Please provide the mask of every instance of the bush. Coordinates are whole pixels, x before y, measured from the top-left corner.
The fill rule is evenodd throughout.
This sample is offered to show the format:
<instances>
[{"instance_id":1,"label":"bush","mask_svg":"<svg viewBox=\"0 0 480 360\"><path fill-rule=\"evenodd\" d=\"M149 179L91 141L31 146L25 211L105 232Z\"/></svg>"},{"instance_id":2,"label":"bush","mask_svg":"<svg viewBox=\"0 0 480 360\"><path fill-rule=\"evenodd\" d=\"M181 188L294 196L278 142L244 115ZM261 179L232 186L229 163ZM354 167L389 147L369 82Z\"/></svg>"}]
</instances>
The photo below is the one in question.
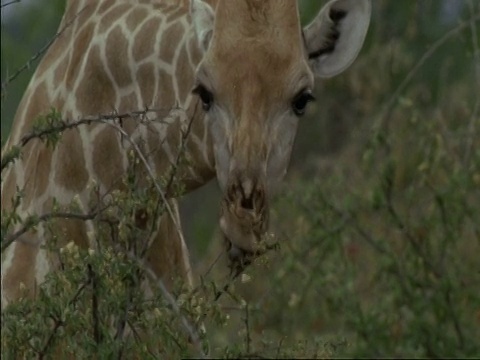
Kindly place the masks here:
<instances>
[{"instance_id":1,"label":"bush","mask_svg":"<svg viewBox=\"0 0 480 360\"><path fill-rule=\"evenodd\" d=\"M110 358L151 358L200 356L205 352L217 358L296 357L322 358L341 357L477 357L480 353L480 270L477 257L480 252L480 179L479 102L478 45L478 6L472 5L471 13L477 20L458 24L447 32L432 15L440 7L432 3L379 2L366 49L346 75L319 85L315 115L302 123L296 149L304 161L294 169L273 207L274 229L280 248L256 259L238 278L232 279L224 262L225 255L218 239L196 265L197 282L193 290L179 282L167 293L163 283L153 278L143 261L145 231L137 227L134 220L139 210L160 216L166 208L154 183L169 184L169 176L150 180L146 187L137 187L134 167L123 180L125 191L113 193L107 207L96 217L97 240L102 252L79 248L61 236L56 221L66 216L81 217L75 204L54 208L50 217L19 217L15 210L23 199L20 189L13 211L2 213L2 252L14 238L13 226L31 228L41 223L49 231L51 240L45 246L59 255L60 270L50 274L40 288L35 302L25 297L2 312L2 357L11 358L64 356ZM61 134L53 128L65 126L55 111L40 119L33 133L53 147ZM2 173L21 153L22 146L2 155ZM202 249L210 238L206 230L188 226ZM130 154L132 166L143 166L134 153ZM143 291L142 283L149 285L151 295ZM182 188L175 183L175 193L182 194Z\"/></svg>"}]
</instances>

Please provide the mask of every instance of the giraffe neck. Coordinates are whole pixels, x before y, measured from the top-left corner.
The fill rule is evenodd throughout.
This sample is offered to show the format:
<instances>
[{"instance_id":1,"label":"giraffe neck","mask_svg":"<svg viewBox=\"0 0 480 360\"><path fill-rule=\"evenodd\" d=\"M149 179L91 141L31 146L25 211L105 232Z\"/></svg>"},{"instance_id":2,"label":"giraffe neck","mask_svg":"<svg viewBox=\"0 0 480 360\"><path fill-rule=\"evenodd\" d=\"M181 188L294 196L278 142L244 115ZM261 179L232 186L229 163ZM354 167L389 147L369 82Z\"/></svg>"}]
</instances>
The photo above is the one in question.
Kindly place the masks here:
<instances>
[{"instance_id":1,"label":"giraffe neck","mask_svg":"<svg viewBox=\"0 0 480 360\"><path fill-rule=\"evenodd\" d=\"M22 136L29 132L38 116L48 113L52 107L56 108L65 120L73 121L97 114L126 113L147 108L156 110L143 119L132 118L124 120L121 127L140 148L157 177L165 176L179 158L179 151L183 148L186 161L180 161L177 173L187 192L209 181L215 174L210 135L198 105L198 100L191 95L195 69L202 56L197 44L189 17L187 3L180 1L141 1L86 0L69 2L60 27L61 34L47 52L38 67L18 108L11 135L4 149L18 144ZM120 185L119 181L129 165L128 154L132 146L117 130L106 124L100 123L80 126L64 132L54 151L38 140L31 141L23 150L22 157L2 175L2 210L9 210L17 187L24 190L24 197L18 213L22 218L32 214L44 214L52 211L52 198L62 205L68 204L77 196L83 211L88 212L90 193L89 183L94 179L100 186L101 192L105 193ZM5 299L15 299L20 282L30 289L42 282L51 267L46 251L37 246L45 241L43 228L40 224L36 233L30 232L23 235L2 254L2 289L7 289ZM93 231L93 224L64 221L60 225L78 245L88 245L87 233ZM156 253L157 263L172 261L168 253ZM184 130L190 128L186 143L183 147Z\"/></svg>"},{"instance_id":2,"label":"giraffe neck","mask_svg":"<svg viewBox=\"0 0 480 360\"><path fill-rule=\"evenodd\" d=\"M105 1L70 2L59 29L64 32L42 61L30 85L26 109L16 116L23 118L22 125L16 127L10 143L15 143L31 125L35 117L32 112L37 114L48 111L50 105L57 108L64 117L73 121L83 117L99 114L124 113L148 108L159 110L148 114L141 125L138 118L126 120L121 124L134 141L142 142L142 148L149 157L149 163L158 176L164 174L179 158L178 149L182 147L183 131L189 127L190 133L184 148L186 160L178 170L187 191L203 184L215 176L210 137L198 101L191 96L195 69L201 57L189 19L187 6L181 1L147 2L140 4L129 1ZM65 168L64 159L70 155L85 167L78 169L81 179L94 178L108 189L126 168L129 143L120 140L121 136L105 126L93 126L79 128L80 137L75 145L56 152L53 161L59 185L69 190L81 189L85 184L72 184L71 177L61 173ZM66 133L66 143L72 136ZM82 154L78 154L79 145L82 149Z\"/></svg>"}]
</instances>

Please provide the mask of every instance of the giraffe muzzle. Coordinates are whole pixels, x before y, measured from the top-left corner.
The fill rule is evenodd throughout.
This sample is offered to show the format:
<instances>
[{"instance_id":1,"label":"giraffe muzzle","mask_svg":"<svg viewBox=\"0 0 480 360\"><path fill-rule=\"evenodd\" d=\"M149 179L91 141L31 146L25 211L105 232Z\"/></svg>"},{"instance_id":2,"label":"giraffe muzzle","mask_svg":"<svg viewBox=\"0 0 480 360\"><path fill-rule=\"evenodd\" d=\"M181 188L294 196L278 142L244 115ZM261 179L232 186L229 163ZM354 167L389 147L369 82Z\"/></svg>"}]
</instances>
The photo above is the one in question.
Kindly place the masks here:
<instances>
[{"instance_id":1,"label":"giraffe muzzle","mask_svg":"<svg viewBox=\"0 0 480 360\"><path fill-rule=\"evenodd\" d=\"M261 242L262 237L266 232L268 228L268 219L269 211L267 198L265 188L262 182L249 179L236 180L229 182L222 203L221 208L220 227L226 239L231 243L230 256L235 257L242 256L247 253L256 253L261 252L262 247Z\"/></svg>"}]
</instances>

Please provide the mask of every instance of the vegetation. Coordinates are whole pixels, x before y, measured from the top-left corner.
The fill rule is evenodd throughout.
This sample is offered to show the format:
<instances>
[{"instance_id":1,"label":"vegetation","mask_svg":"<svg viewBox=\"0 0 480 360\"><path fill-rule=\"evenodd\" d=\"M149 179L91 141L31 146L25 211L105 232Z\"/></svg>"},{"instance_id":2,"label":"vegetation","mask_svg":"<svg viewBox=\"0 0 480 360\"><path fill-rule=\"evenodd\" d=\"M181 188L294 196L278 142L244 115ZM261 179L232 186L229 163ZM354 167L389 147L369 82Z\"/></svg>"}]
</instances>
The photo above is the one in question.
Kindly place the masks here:
<instances>
[{"instance_id":1,"label":"vegetation","mask_svg":"<svg viewBox=\"0 0 480 360\"><path fill-rule=\"evenodd\" d=\"M46 246L59 254L62 270L49 275L35 302L24 298L2 312L2 356L9 358L49 358L59 347L81 359L95 354L98 358L153 358L209 355L228 358L295 357L327 358L342 357L429 357L474 358L480 356L480 266L477 258L480 253L480 65L479 39L480 3L466 0L460 13L452 18L445 15L442 1L380 1L374 1L374 12L367 44L351 69L334 79L320 82L312 109L300 126L291 172L273 206L273 229L280 248L258 258L236 279L229 275L222 246L214 231L219 199L209 200L214 190L207 189L193 195L212 208L194 207L192 198L182 204L189 209L183 222L194 258L196 286L191 290L179 282L169 294L143 264L144 234L133 222L140 208L150 214L160 214L168 209L156 185L173 186L173 172L160 179L151 178L146 187L136 187L138 169L143 165L136 152L130 153L132 167L124 180L125 191L113 193L111 204L95 216L102 252L79 248L59 234L55 220L67 216L83 216L73 202L68 208L55 207L48 218L23 218L2 211L2 250L14 239L13 226L19 222L28 229L42 222L51 233L51 240ZM67 126L54 110L40 119L31 134L54 146L61 133L55 131L42 135L47 128ZM18 103L2 88L2 129L12 115L6 111ZM21 66L24 60L3 60L12 50L2 41L2 85L6 78L5 63ZM2 155L2 171L21 154L21 146ZM149 280L153 295L147 298L138 288L141 280ZM302 2L305 22L318 3ZM152 220L147 229L159 226ZM111 228L117 229L113 242Z\"/></svg>"}]
</instances>

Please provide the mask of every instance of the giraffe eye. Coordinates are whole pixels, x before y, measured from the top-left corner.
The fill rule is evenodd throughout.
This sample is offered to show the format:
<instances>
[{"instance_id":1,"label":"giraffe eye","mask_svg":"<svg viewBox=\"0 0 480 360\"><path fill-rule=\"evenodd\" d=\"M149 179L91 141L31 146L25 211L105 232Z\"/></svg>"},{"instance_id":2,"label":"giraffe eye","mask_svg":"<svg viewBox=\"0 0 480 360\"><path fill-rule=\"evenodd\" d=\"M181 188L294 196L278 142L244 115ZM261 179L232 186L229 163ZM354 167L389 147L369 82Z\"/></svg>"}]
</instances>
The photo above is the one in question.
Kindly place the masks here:
<instances>
[{"instance_id":1,"label":"giraffe eye","mask_svg":"<svg viewBox=\"0 0 480 360\"><path fill-rule=\"evenodd\" d=\"M192 93L198 95L202 103L202 106L205 111L209 111L213 103L213 94L204 87L204 86L200 84L193 89Z\"/></svg>"},{"instance_id":2,"label":"giraffe eye","mask_svg":"<svg viewBox=\"0 0 480 360\"><path fill-rule=\"evenodd\" d=\"M302 90L294 99L292 103L292 107L293 111L297 116L301 116L304 115L306 108L307 104L311 101L315 100L310 90Z\"/></svg>"}]
</instances>

